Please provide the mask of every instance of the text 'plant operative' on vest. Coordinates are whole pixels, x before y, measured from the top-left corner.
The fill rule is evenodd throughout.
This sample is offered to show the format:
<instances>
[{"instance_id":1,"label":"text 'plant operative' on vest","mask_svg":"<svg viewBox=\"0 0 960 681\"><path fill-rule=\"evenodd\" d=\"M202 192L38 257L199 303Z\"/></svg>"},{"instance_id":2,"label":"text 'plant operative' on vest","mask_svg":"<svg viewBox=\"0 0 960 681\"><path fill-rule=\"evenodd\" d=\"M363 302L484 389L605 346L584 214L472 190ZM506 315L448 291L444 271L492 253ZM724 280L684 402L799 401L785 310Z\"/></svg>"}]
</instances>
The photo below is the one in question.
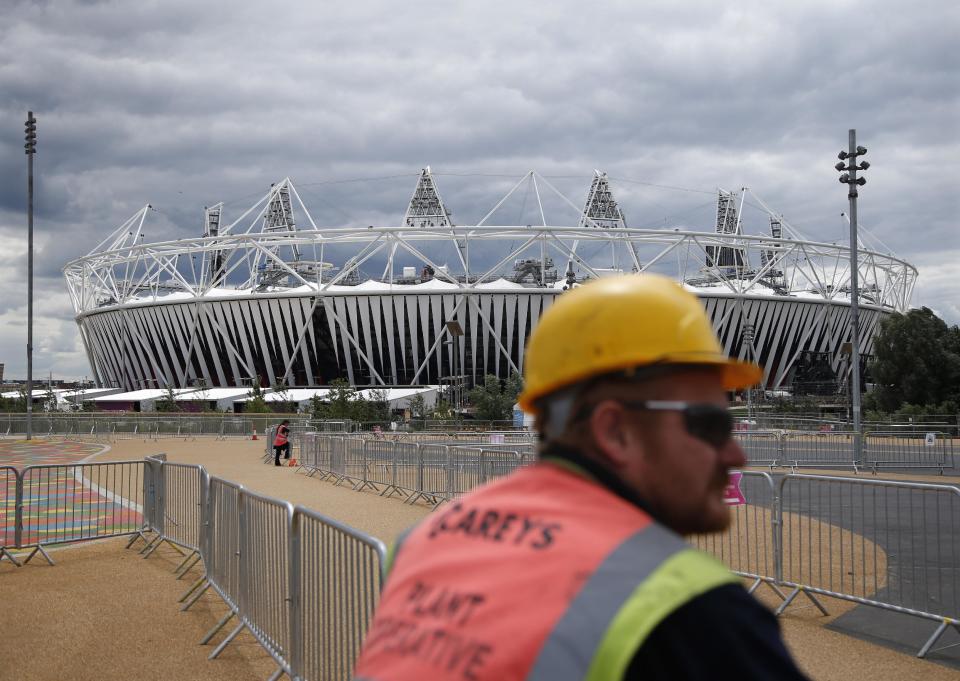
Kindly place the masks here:
<instances>
[{"instance_id":1,"label":"text 'plant operative' on vest","mask_svg":"<svg viewBox=\"0 0 960 681\"><path fill-rule=\"evenodd\" d=\"M434 539L441 535L461 533L465 536L500 543L524 544L535 550L543 550L551 545L562 528L560 523L550 522L525 515L503 510L473 507L469 508L458 502L439 515L431 522L429 539Z\"/></svg>"},{"instance_id":2,"label":"text 'plant operative' on vest","mask_svg":"<svg viewBox=\"0 0 960 681\"><path fill-rule=\"evenodd\" d=\"M482 607L486 599L482 594L449 590L417 581L406 596L402 614L397 617L386 618L369 636L365 644L372 653L386 653L406 658L415 657L434 667L458 674L468 681L475 681L494 646L467 635L463 629L477 608Z\"/></svg>"}]
</instances>

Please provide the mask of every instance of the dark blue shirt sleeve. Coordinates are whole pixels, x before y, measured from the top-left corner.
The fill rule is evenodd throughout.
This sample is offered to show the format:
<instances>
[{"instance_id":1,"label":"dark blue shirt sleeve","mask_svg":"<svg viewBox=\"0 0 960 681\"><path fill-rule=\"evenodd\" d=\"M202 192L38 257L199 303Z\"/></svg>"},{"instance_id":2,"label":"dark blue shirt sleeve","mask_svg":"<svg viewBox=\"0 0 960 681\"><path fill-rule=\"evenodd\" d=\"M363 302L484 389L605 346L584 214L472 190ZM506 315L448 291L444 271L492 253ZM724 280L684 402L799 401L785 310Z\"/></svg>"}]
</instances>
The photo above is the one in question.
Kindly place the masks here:
<instances>
[{"instance_id":1,"label":"dark blue shirt sleeve","mask_svg":"<svg viewBox=\"0 0 960 681\"><path fill-rule=\"evenodd\" d=\"M729 584L711 590L680 607L658 625L636 653L625 675L626 681L659 679L668 680L715 681L719 678L728 678L740 681L770 680L802 681L807 678L798 668L786 648L781 636L778 622L772 613L757 601L739 584Z\"/></svg>"}]
</instances>

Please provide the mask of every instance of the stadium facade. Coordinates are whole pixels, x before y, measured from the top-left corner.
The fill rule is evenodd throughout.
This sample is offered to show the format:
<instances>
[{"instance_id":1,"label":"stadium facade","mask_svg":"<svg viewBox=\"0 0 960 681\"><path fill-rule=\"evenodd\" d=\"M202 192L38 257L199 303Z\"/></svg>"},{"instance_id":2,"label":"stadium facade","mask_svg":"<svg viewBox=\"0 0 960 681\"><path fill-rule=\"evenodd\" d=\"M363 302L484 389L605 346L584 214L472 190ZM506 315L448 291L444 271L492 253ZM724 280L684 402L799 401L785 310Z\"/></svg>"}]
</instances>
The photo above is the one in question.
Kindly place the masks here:
<instances>
[{"instance_id":1,"label":"stadium facade","mask_svg":"<svg viewBox=\"0 0 960 681\"><path fill-rule=\"evenodd\" d=\"M563 291L590 279L638 271L670 274L701 299L728 354L761 363L767 389L787 389L815 379L839 387L849 372L849 249L806 239L764 205L764 229L750 235L742 218L747 192L717 191L715 221L704 229L641 229L629 227L605 173L595 172L584 202L575 204L538 173L529 172L475 225L455 225L428 167L421 172L402 222L387 226L319 228L290 179L279 182L231 224L223 224L223 204L205 209L202 237L147 243L141 237L151 209L146 205L89 254L67 264L64 271L81 335L97 385L120 388L261 385L321 386L340 376L360 386L475 383L488 373L503 376L522 370L525 340L541 316ZM917 272L909 263L862 243L859 254L861 352L868 354L882 316L908 308ZM519 191L535 197L540 224L496 225L489 219ZM551 224L543 209L547 194L580 215L572 224Z\"/></svg>"}]
</instances>

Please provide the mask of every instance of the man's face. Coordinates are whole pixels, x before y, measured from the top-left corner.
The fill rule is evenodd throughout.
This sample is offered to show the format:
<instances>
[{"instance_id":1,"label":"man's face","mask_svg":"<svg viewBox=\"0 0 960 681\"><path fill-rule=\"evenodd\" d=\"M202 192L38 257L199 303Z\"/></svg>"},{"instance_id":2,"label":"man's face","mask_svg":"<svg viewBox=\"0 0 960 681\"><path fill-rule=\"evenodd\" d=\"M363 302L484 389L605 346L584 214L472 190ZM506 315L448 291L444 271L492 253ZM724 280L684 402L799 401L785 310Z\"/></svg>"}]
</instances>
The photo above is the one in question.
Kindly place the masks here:
<instances>
[{"instance_id":1,"label":"man's face","mask_svg":"<svg viewBox=\"0 0 960 681\"><path fill-rule=\"evenodd\" d=\"M627 434L624 438L616 472L646 503L653 514L664 524L680 534L721 531L730 524L729 508L723 501L723 492L729 481L729 469L745 466L745 453L732 437L719 448L691 435L686 431L683 413L672 411L638 411L623 407L623 417ZM726 408L727 400L718 371L704 367L662 377L635 387L625 386L616 388L617 396L625 401L650 399L714 404Z\"/></svg>"}]
</instances>

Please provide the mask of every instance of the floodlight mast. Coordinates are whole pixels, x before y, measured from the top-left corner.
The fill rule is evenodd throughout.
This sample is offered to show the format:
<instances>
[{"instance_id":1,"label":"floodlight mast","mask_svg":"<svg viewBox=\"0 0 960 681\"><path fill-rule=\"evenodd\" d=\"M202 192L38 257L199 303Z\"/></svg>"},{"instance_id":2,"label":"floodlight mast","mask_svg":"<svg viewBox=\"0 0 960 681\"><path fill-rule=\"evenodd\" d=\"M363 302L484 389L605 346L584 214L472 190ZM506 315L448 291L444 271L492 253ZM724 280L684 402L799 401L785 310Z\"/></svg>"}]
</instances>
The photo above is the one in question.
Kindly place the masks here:
<instances>
[{"instance_id":1,"label":"floodlight mast","mask_svg":"<svg viewBox=\"0 0 960 681\"><path fill-rule=\"evenodd\" d=\"M861 400L859 338L859 312L857 210L858 187L867 183L864 177L857 178L857 170L865 170L871 166L867 161L857 165L858 157L865 155L868 149L856 145L856 129L850 129L848 139L849 151L842 151L837 155L841 162L834 167L843 172L838 181L849 186L848 194L850 214L850 301L851 355L851 405L854 435L855 460L858 466L863 466L863 447L861 427ZM843 163L849 158L849 166Z\"/></svg>"},{"instance_id":2,"label":"floodlight mast","mask_svg":"<svg viewBox=\"0 0 960 681\"><path fill-rule=\"evenodd\" d=\"M36 119L30 110L25 123L25 153L28 158L28 209L27 213L28 225L28 302L27 345L27 350L26 425L26 440L32 440L32 390L33 386L32 373L33 297L33 157L36 152Z\"/></svg>"}]
</instances>

